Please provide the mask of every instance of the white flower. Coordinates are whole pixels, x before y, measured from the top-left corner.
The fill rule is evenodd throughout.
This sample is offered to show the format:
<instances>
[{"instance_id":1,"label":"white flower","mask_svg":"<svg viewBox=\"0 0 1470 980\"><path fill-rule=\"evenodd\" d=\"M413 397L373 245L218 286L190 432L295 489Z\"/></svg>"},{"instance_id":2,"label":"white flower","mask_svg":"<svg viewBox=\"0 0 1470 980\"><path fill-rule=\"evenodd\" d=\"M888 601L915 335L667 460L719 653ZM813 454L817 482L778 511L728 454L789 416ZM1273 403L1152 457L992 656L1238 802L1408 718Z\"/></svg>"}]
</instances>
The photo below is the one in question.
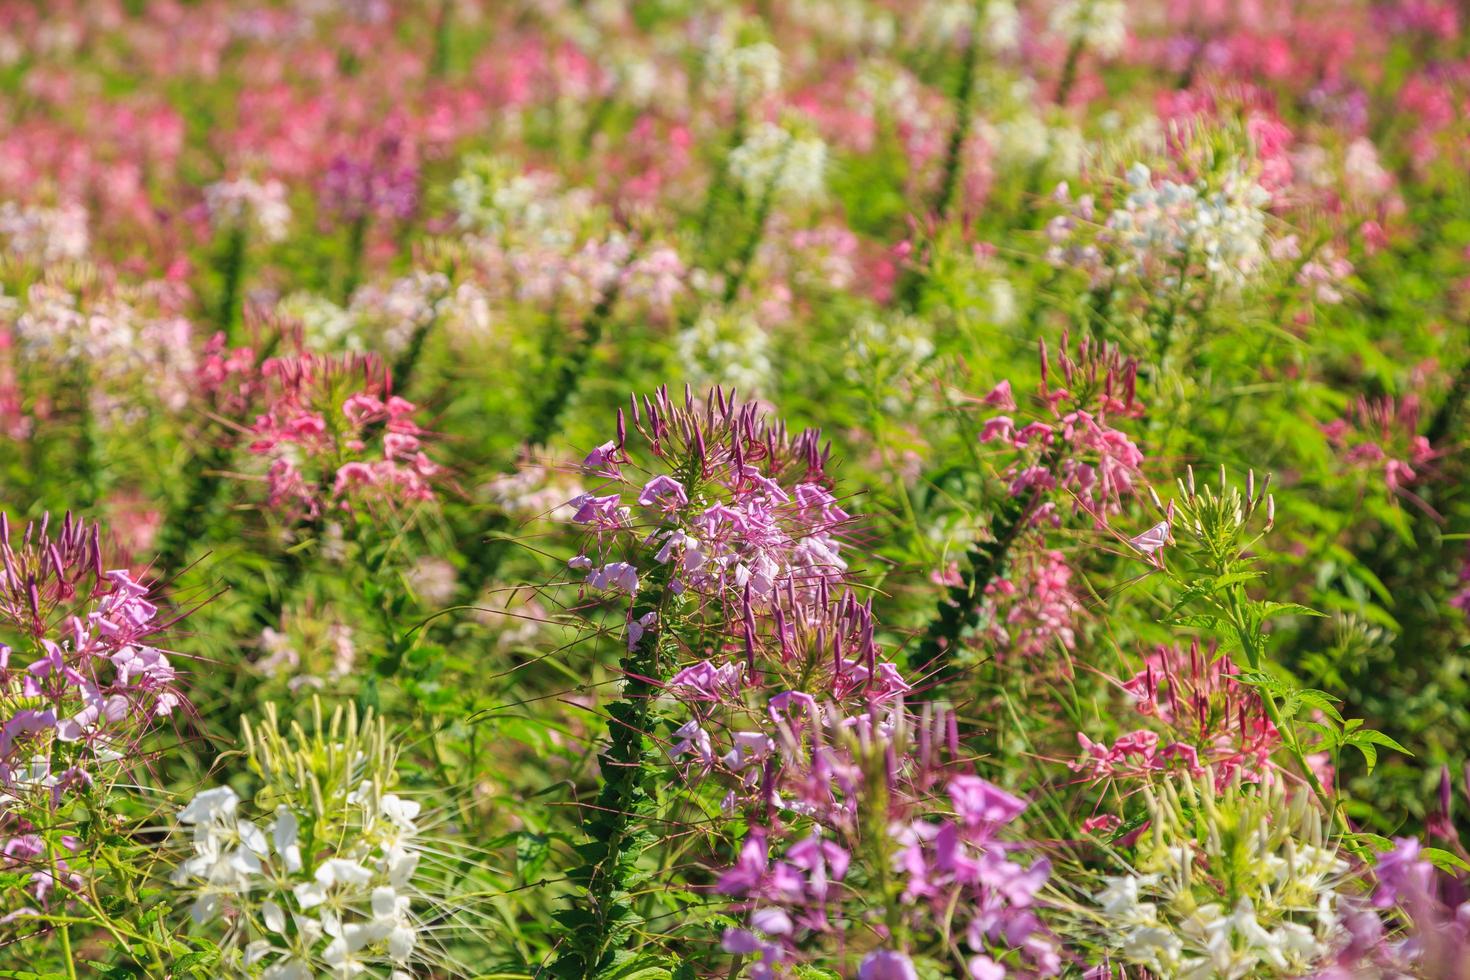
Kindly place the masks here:
<instances>
[{"instance_id":1,"label":"white flower","mask_svg":"<svg viewBox=\"0 0 1470 980\"><path fill-rule=\"evenodd\" d=\"M322 952L322 960L331 968L333 977L347 978L366 972L367 964L356 955L373 940L372 927L362 924L345 924L333 913L323 912L321 918L323 932L332 939Z\"/></svg>"},{"instance_id":2,"label":"white flower","mask_svg":"<svg viewBox=\"0 0 1470 980\"><path fill-rule=\"evenodd\" d=\"M272 180L260 183L248 178L215 182L204 189L205 204L211 221L217 229L241 230L252 226L266 241L275 242L285 239L292 213L286 202L286 189L280 181Z\"/></svg>"},{"instance_id":3,"label":"white flower","mask_svg":"<svg viewBox=\"0 0 1470 980\"><path fill-rule=\"evenodd\" d=\"M187 824L203 824L216 822L221 819L233 817L239 802L239 796L227 785L198 793L178 814L178 821Z\"/></svg>"},{"instance_id":4,"label":"white flower","mask_svg":"<svg viewBox=\"0 0 1470 980\"><path fill-rule=\"evenodd\" d=\"M89 248L88 217L86 209L76 204L67 204L57 208L19 205L13 202L4 202L0 207L0 238L6 239L8 251L14 255L39 262L50 263L66 260L80 260L86 257Z\"/></svg>"},{"instance_id":5,"label":"white flower","mask_svg":"<svg viewBox=\"0 0 1470 980\"><path fill-rule=\"evenodd\" d=\"M1113 57L1120 53L1126 41L1126 3L1122 0L1064 0L1052 10L1049 22L1049 28L1070 44L1079 42L1102 57Z\"/></svg>"},{"instance_id":6,"label":"white flower","mask_svg":"<svg viewBox=\"0 0 1470 980\"><path fill-rule=\"evenodd\" d=\"M272 836L276 852L282 857L287 873L294 873L302 869L302 859L298 842L299 824L295 814L283 804L277 807L275 820L272 826Z\"/></svg>"},{"instance_id":7,"label":"white flower","mask_svg":"<svg viewBox=\"0 0 1470 980\"><path fill-rule=\"evenodd\" d=\"M781 56L778 49L766 42L734 47L725 38L717 36L712 42L706 56L706 77L715 88L732 92L741 103L757 100L776 91L780 87L781 73Z\"/></svg>"},{"instance_id":8,"label":"white flower","mask_svg":"<svg viewBox=\"0 0 1470 980\"><path fill-rule=\"evenodd\" d=\"M396 962L403 963L411 955L417 942L417 930L410 918L411 901L409 897L397 894L392 887L378 887L373 890L371 901L373 918L370 928L374 941L386 939L390 957Z\"/></svg>"},{"instance_id":9,"label":"white flower","mask_svg":"<svg viewBox=\"0 0 1470 980\"><path fill-rule=\"evenodd\" d=\"M755 127L740 146L731 151L728 164L731 172L748 196L758 201L770 194L787 203L798 204L820 201L825 192L826 144L818 137L798 137L779 126L767 121Z\"/></svg>"},{"instance_id":10,"label":"white flower","mask_svg":"<svg viewBox=\"0 0 1470 980\"><path fill-rule=\"evenodd\" d=\"M347 890L359 889L370 884L373 878L372 872L358 863L340 858L330 858L317 869L313 881L296 885L293 890L301 909L309 909L326 902L332 889Z\"/></svg>"},{"instance_id":11,"label":"white flower","mask_svg":"<svg viewBox=\"0 0 1470 980\"><path fill-rule=\"evenodd\" d=\"M732 387L748 395L769 390L775 369L769 355L769 336L752 315L719 315L706 311L689 327L679 333L675 341L678 361L685 366L690 382L700 387L716 384Z\"/></svg>"}]
</instances>

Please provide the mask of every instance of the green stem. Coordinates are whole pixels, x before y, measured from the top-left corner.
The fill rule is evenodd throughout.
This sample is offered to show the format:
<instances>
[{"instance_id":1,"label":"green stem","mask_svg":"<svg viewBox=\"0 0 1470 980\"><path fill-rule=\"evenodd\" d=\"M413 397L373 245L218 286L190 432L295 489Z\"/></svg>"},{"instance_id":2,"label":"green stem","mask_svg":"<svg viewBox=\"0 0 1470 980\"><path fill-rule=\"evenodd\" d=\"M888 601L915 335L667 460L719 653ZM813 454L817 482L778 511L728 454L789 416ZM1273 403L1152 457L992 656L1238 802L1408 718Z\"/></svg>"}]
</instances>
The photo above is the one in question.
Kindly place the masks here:
<instances>
[{"instance_id":1,"label":"green stem","mask_svg":"<svg viewBox=\"0 0 1470 980\"><path fill-rule=\"evenodd\" d=\"M77 980L78 975L76 970L70 933L70 920L58 920L55 924L58 930L62 954L66 968L66 974L69 980ZM60 864L52 831L46 834L46 848L48 863L54 886L60 892L61 886Z\"/></svg>"},{"instance_id":2,"label":"green stem","mask_svg":"<svg viewBox=\"0 0 1470 980\"><path fill-rule=\"evenodd\" d=\"M527 440L527 446L533 450L544 446L555 432L560 418L594 350L600 341L603 330L619 296L622 273L633 260L635 253L631 253L584 322L582 334L577 344L563 361L546 398L537 408Z\"/></svg>"},{"instance_id":3,"label":"green stem","mask_svg":"<svg viewBox=\"0 0 1470 980\"><path fill-rule=\"evenodd\" d=\"M1281 715L1272 692L1259 684L1256 688L1270 721L1282 738L1285 747L1321 806L1327 811L1343 833L1345 843L1358 858L1367 859L1368 855L1352 836L1352 830L1342 809L1328 794L1308 761L1293 727ZM1251 669L1260 671L1264 656L1264 648L1258 629L1252 626L1243 608L1243 590L1239 585L1229 588L1227 607L1232 625ZM1222 577L1226 571L1222 568L1218 572Z\"/></svg>"},{"instance_id":4,"label":"green stem","mask_svg":"<svg viewBox=\"0 0 1470 980\"><path fill-rule=\"evenodd\" d=\"M793 137L788 136L788 140L782 149L776 165L759 201L747 236L735 260L734 270L727 281L722 298L726 307L736 299L752 264L765 230L765 226L773 208L779 184L784 174Z\"/></svg>"},{"instance_id":5,"label":"green stem","mask_svg":"<svg viewBox=\"0 0 1470 980\"><path fill-rule=\"evenodd\" d=\"M342 286L341 301L344 306L349 303L360 281L368 224L368 216L364 214L353 219L348 227L346 263Z\"/></svg>"},{"instance_id":6,"label":"green stem","mask_svg":"<svg viewBox=\"0 0 1470 980\"><path fill-rule=\"evenodd\" d=\"M240 297L245 269L246 236L243 228L235 228L228 233L219 265L222 282L219 304L216 315L217 327L225 333L228 344L232 346L239 341Z\"/></svg>"},{"instance_id":7,"label":"green stem","mask_svg":"<svg viewBox=\"0 0 1470 980\"><path fill-rule=\"evenodd\" d=\"M946 220L957 196L963 160L963 151L971 131L973 94L980 45L978 34L983 17L985 2L980 0L976 5L976 27L972 29L967 40L958 83L952 98L955 114L947 146L941 179L933 210L936 226ZM897 289L897 296L901 309L912 312L917 307L930 271L915 264L907 269Z\"/></svg>"},{"instance_id":8,"label":"green stem","mask_svg":"<svg viewBox=\"0 0 1470 980\"><path fill-rule=\"evenodd\" d=\"M662 668L659 655L664 623L651 625L620 661L625 684L620 699L608 708L608 746L599 758L604 781L585 831L586 841L577 849L585 862L569 875L582 891L573 905L556 915L565 933L566 944L550 973L561 980L577 980L598 975L609 957L624 945L639 919L627 892L637 884L636 863L647 842L642 824L656 797L653 780L656 750L649 737ZM661 617L669 591L672 564L657 565L630 614L634 622L651 613Z\"/></svg>"},{"instance_id":9,"label":"green stem","mask_svg":"<svg viewBox=\"0 0 1470 980\"><path fill-rule=\"evenodd\" d=\"M1065 105L1075 84L1080 60L1084 48L1083 41L1079 38L1072 43L1068 50L1059 82L1055 102L1059 105Z\"/></svg>"},{"instance_id":10,"label":"green stem","mask_svg":"<svg viewBox=\"0 0 1470 980\"><path fill-rule=\"evenodd\" d=\"M1012 546L1021 533L1032 510L1033 497L1026 499L1009 497L1004 500L992 519L990 540L973 542L966 554L967 567L961 570L961 582L950 587L945 598L940 601L919 645L908 654L909 670L927 676L935 688L951 680L957 672L954 658L965 633L978 625L986 588L1002 574Z\"/></svg>"}]
</instances>

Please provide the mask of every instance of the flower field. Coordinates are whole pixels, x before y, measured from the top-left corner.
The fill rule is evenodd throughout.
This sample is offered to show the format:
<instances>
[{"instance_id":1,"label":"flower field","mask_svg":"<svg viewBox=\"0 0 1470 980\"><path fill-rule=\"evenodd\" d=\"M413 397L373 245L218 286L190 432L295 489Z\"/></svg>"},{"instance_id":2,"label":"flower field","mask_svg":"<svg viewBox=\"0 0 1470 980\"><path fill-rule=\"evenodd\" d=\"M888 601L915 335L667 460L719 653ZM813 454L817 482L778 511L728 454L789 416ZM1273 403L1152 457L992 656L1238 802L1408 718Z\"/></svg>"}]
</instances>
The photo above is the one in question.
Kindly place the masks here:
<instances>
[{"instance_id":1,"label":"flower field","mask_svg":"<svg viewBox=\"0 0 1470 980\"><path fill-rule=\"evenodd\" d=\"M1470 6L1450 0L0 0L0 978L465 978L537 980L1470 977Z\"/></svg>"}]
</instances>

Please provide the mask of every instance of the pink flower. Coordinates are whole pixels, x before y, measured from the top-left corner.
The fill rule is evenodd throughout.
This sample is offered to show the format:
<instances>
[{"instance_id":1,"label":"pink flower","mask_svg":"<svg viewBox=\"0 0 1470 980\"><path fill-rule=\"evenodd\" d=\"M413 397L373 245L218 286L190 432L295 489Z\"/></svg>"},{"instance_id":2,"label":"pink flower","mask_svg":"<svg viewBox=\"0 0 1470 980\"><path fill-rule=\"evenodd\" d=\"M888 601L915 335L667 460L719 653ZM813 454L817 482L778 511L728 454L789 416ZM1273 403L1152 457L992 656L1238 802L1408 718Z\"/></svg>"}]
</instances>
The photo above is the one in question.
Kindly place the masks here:
<instances>
[{"instance_id":1,"label":"pink flower","mask_svg":"<svg viewBox=\"0 0 1470 980\"><path fill-rule=\"evenodd\" d=\"M1008 823L1026 809L1027 803L978 776L962 775L949 781L948 790L958 814L968 825L989 824L998 825Z\"/></svg>"},{"instance_id":2,"label":"pink flower","mask_svg":"<svg viewBox=\"0 0 1470 980\"><path fill-rule=\"evenodd\" d=\"M982 403L988 406L998 408L1003 411L1015 411L1017 407L1012 393L1012 389L1009 380L1002 380L982 399Z\"/></svg>"}]
</instances>

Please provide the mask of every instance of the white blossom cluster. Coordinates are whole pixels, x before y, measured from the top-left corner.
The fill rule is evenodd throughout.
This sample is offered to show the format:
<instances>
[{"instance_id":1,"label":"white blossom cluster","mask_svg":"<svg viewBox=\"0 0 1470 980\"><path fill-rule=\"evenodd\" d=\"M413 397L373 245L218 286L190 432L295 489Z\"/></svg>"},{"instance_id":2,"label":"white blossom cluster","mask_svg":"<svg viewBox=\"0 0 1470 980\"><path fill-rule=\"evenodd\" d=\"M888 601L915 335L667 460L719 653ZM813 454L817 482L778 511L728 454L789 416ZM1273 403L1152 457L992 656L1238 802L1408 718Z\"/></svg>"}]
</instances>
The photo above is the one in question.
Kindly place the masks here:
<instances>
[{"instance_id":1,"label":"white blossom cluster","mask_svg":"<svg viewBox=\"0 0 1470 980\"><path fill-rule=\"evenodd\" d=\"M215 182L204 189L205 207L210 221L215 230L238 231L253 231L269 242L279 242L286 237L291 219L291 211L286 199L286 188L280 181L270 180L260 183L248 177Z\"/></svg>"},{"instance_id":2,"label":"white blossom cluster","mask_svg":"<svg viewBox=\"0 0 1470 980\"><path fill-rule=\"evenodd\" d=\"M1126 16L1127 10L1125 0L1064 0L1051 11L1048 27L1068 44L1081 44L1091 51L1104 57L1113 57L1121 52L1127 38Z\"/></svg>"},{"instance_id":3,"label":"white blossom cluster","mask_svg":"<svg viewBox=\"0 0 1470 980\"><path fill-rule=\"evenodd\" d=\"M1350 867L1324 839L1320 817L1301 796L1288 803L1279 789L1244 790L1238 781L1220 791L1218 799L1204 787L1188 808L1180 807L1179 798L1168 793L1153 807L1154 823L1140 845L1139 869L1103 879L1103 887L1091 897L1100 911L1099 937L1115 962L1146 968L1156 975L1196 979L1306 976L1329 963L1351 939L1342 921L1354 908L1354 898L1344 890ZM1195 816L1184 818L1185 809L1193 809Z\"/></svg>"},{"instance_id":4,"label":"white blossom cluster","mask_svg":"<svg viewBox=\"0 0 1470 980\"><path fill-rule=\"evenodd\" d=\"M731 93L742 104L758 100L777 91L781 83L782 65L780 51L770 43L764 42L736 46L723 36L717 34L710 42L705 59L705 77L715 89Z\"/></svg>"},{"instance_id":5,"label":"white blossom cluster","mask_svg":"<svg viewBox=\"0 0 1470 980\"><path fill-rule=\"evenodd\" d=\"M1018 48L1020 39L1021 18L1013 0L990 0L978 5L970 0L930 0L918 8L915 18L919 35L932 42L946 43L978 27L977 39L986 49L994 53L1012 52Z\"/></svg>"},{"instance_id":6,"label":"white blossom cluster","mask_svg":"<svg viewBox=\"0 0 1470 980\"><path fill-rule=\"evenodd\" d=\"M87 393L93 413L112 422L141 416L148 410L128 388L142 378L164 408L179 409L187 402L195 364L190 323L184 317L147 309L147 297L104 295L85 303L77 292L46 281L29 286L24 303L6 304L11 308L0 311L0 321L9 321L20 349L28 360L56 369L83 366L92 384ZM144 305L135 305L131 299L138 298Z\"/></svg>"},{"instance_id":7,"label":"white blossom cluster","mask_svg":"<svg viewBox=\"0 0 1470 980\"><path fill-rule=\"evenodd\" d=\"M679 333L676 339L676 359L687 372L690 383L701 389L715 384L727 386L751 396L770 391L774 370L769 349L769 337L754 317L748 314L721 315L705 310L692 325Z\"/></svg>"},{"instance_id":8,"label":"white blossom cluster","mask_svg":"<svg viewBox=\"0 0 1470 980\"><path fill-rule=\"evenodd\" d=\"M0 204L0 239L4 239L6 250L12 255L26 260L46 263L68 260L76 261L85 258L89 249L88 215L84 207L73 203L54 208L22 205L8 201Z\"/></svg>"},{"instance_id":9,"label":"white blossom cluster","mask_svg":"<svg viewBox=\"0 0 1470 980\"><path fill-rule=\"evenodd\" d=\"M729 158L730 172L748 196L757 201L769 193L785 203L796 205L820 201L825 193L826 145L819 137L794 135L780 126L767 122L754 127L742 144L732 151Z\"/></svg>"},{"instance_id":10,"label":"white blossom cluster","mask_svg":"<svg viewBox=\"0 0 1470 980\"><path fill-rule=\"evenodd\" d=\"M1024 111L993 124L982 124L979 133L993 149L996 163L1005 169L1043 168L1046 173L1070 177L1080 172L1089 155L1089 147L1082 133L1074 127L1066 124L1052 125L1034 112Z\"/></svg>"},{"instance_id":11,"label":"white blossom cluster","mask_svg":"<svg viewBox=\"0 0 1470 980\"><path fill-rule=\"evenodd\" d=\"M507 242L513 240L545 249L566 250L579 240L581 227L589 222L593 209L593 193L588 188L563 188L558 176L545 172L524 172L513 162L496 157L480 155L468 157L461 172L450 185L450 195L460 228Z\"/></svg>"},{"instance_id":12,"label":"white blossom cluster","mask_svg":"<svg viewBox=\"0 0 1470 980\"><path fill-rule=\"evenodd\" d=\"M190 913L197 924L225 918L234 944L241 946L238 965L244 974L271 980L308 980L324 973L334 977L353 977L371 968L391 969L393 978L406 978L421 932L412 911L413 879L421 857L416 841L419 804L379 790L374 781L366 781L344 801L354 817L342 835L324 835L322 822L315 814L299 814L287 804L278 804L272 818L262 824L239 815L240 798L229 786L199 792L178 814L179 823L192 828L192 854L175 869L172 881L196 895Z\"/></svg>"},{"instance_id":13,"label":"white blossom cluster","mask_svg":"<svg viewBox=\"0 0 1470 980\"><path fill-rule=\"evenodd\" d=\"M1130 189L1121 207L1114 210L1105 224L1126 258L1118 270L1120 274L1160 274L1166 286L1177 282L1184 267L1199 262L1212 282L1227 291L1238 291L1268 262L1266 211L1271 194L1238 169L1228 171L1215 187L1203 179L1194 185L1168 180L1155 181L1148 167L1138 162L1128 170L1127 179Z\"/></svg>"},{"instance_id":14,"label":"white blossom cluster","mask_svg":"<svg viewBox=\"0 0 1470 980\"><path fill-rule=\"evenodd\" d=\"M384 286L370 284L359 288L352 297L347 312L361 328L365 328L379 341L382 349L391 354L398 354L407 348L416 334L430 326L439 319L452 294L448 277L441 273L420 270L395 279Z\"/></svg>"},{"instance_id":15,"label":"white blossom cluster","mask_svg":"<svg viewBox=\"0 0 1470 980\"><path fill-rule=\"evenodd\" d=\"M847 338L844 362L844 374L855 385L872 386L873 391L885 393L885 401L893 396L894 382L904 384L919 376L920 370L935 352L931 326L923 318L902 315L879 318L864 317L857 320ZM899 409L897 404L885 404L884 408Z\"/></svg>"}]
</instances>

